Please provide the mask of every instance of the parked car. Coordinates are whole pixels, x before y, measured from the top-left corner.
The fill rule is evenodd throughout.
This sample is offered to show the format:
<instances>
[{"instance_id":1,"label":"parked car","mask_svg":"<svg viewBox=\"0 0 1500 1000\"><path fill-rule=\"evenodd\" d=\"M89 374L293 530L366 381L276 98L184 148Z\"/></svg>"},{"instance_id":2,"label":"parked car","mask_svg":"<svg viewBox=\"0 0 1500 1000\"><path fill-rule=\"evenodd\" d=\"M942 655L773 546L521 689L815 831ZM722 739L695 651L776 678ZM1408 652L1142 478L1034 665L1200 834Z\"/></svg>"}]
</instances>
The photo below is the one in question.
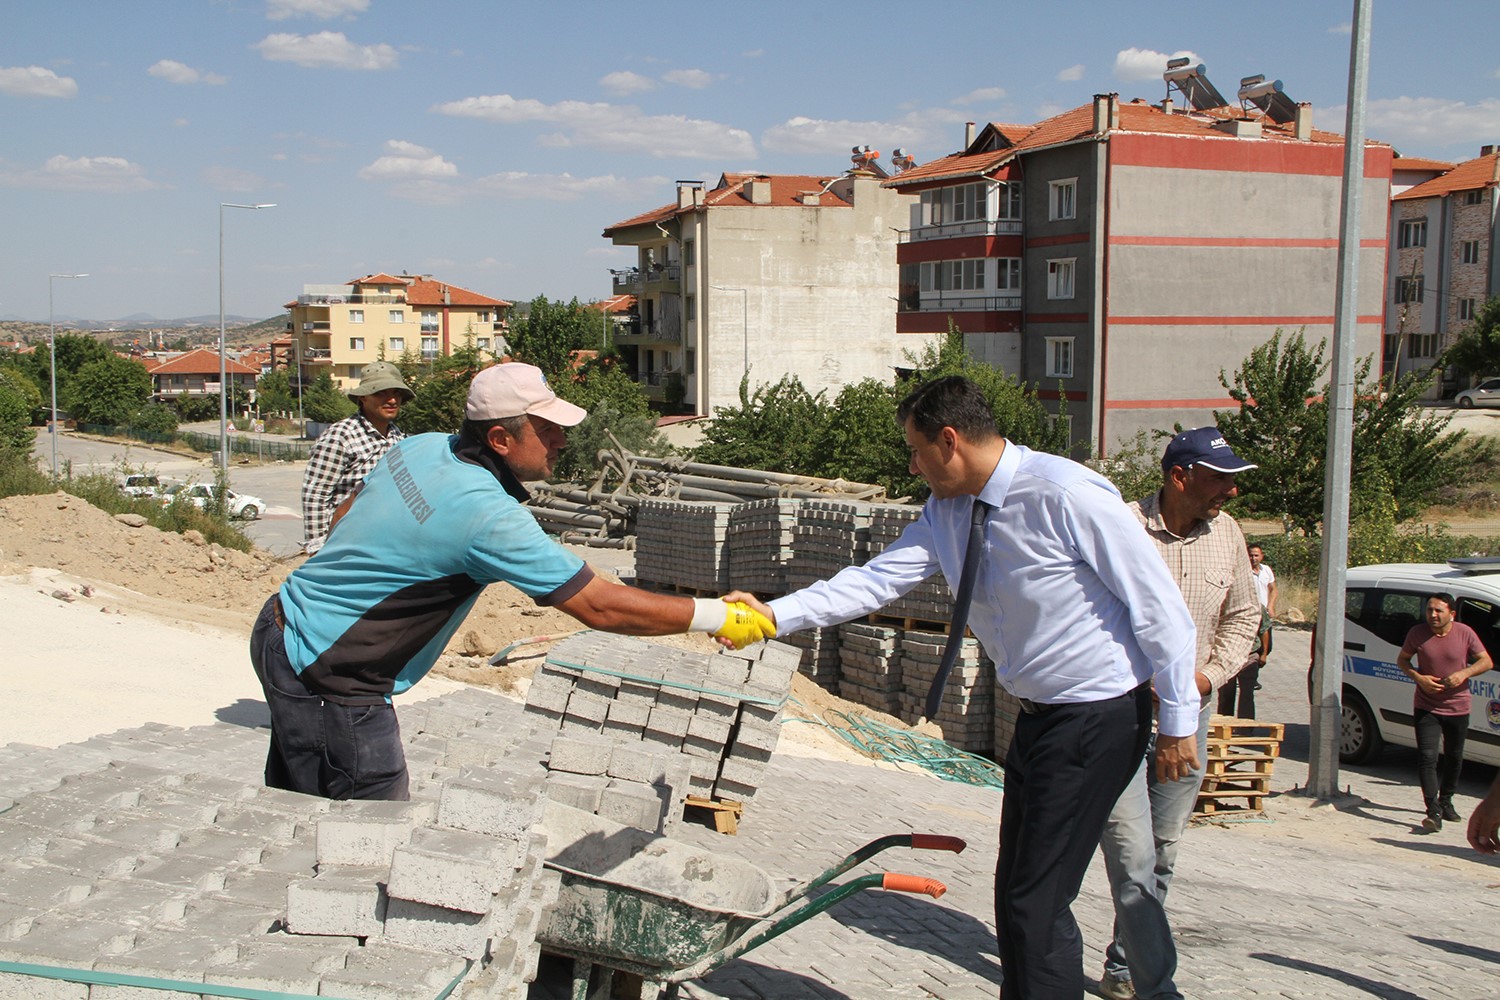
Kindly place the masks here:
<instances>
[{"instance_id":1,"label":"parked car","mask_svg":"<svg viewBox=\"0 0 1500 1000\"><path fill-rule=\"evenodd\" d=\"M182 498L200 508L208 508L214 498L214 487L201 483L192 484L174 484L168 487L160 494L164 506ZM253 520L258 519L265 508L265 503L261 498L250 495L238 494L230 490L226 490L226 510L229 517Z\"/></svg>"},{"instance_id":2,"label":"parked car","mask_svg":"<svg viewBox=\"0 0 1500 1000\"><path fill-rule=\"evenodd\" d=\"M164 484L157 476L145 474L132 474L125 477L121 485L121 491L128 496L136 498L153 498L158 497L168 484Z\"/></svg>"},{"instance_id":3,"label":"parked car","mask_svg":"<svg viewBox=\"0 0 1500 1000\"><path fill-rule=\"evenodd\" d=\"M1386 743L1416 747L1412 704L1415 685L1395 664L1409 628L1422 621L1426 598L1437 591L1452 594L1457 599L1456 618L1474 630L1490 655L1500 661L1500 559L1463 559L1444 564L1391 564L1349 568L1347 579L1339 752L1342 762L1356 764L1375 759ZM1472 704L1464 759L1500 766L1500 673L1497 669L1469 680Z\"/></svg>"},{"instance_id":4,"label":"parked car","mask_svg":"<svg viewBox=\"0 0 1500 1000\"><path fill-rule=\"evenodd\" d=\"M1461 408L1469 408L1477 406L1500 406L1500 378L1491 378L1483 381L1477 386L1457 393L1455 397L1455 404Z\"/></svg>"}]
</instances>

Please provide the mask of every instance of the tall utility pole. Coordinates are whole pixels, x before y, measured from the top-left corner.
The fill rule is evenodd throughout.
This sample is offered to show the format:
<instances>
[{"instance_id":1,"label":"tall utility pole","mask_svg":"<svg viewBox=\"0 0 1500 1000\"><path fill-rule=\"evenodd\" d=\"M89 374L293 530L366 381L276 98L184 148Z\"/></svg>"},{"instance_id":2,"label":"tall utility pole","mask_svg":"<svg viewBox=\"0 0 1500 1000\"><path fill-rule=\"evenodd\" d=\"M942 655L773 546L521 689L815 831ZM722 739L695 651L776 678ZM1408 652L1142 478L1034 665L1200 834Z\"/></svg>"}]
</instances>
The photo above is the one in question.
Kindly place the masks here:
<instances>
[{"instance_id":1,"label":"tall utility pole","mask_svg":"<svg viewBox=\"0 0 1500 1000\"><path fill-rule=\"evenodd\" d=\"M228 208L252 210L257 210L276 207L274 203L266 204L243 204L219 203L219 332L218 351L219 355L220 415L219 425L220 447L220 467L227 476L228 462L227 412L226 357L224 283L224 209Z\"/></svg>"},{"instance_id":2,"label":"tall utility pole","mask_svg":"<svg viewBox=\"0 0 1500 1000\"><path fill-rule=\"evenodd\" d=\"M89 276L85 272L74 274L49 274L49 371L51 387L51 424L50 429L51 451L51 474L55 482L58 473L57 452L58 418L56 373L54 297L53 289L56 278L84 278Z\"/></svg>"},{"instance_id":3,"label":"tall utility pole","mask_svg":"<svg viewBox=\"0 0 1500 1000\"><path fill-rule=\"evenodd\" d=\"M1331 364L1322 547L1310 734L1311 748L1307 791L1316 798L1327 799L1337 794L1338 774L1337 742L1341 731L1341 694L1353 425L1355 333L1358 321L1357 292L1360 257L1360 228L1365 162L1364 111L1368 81L1371 0L1354 0L1339 244L1334 337Z\"/></svg>"}]
</instances>

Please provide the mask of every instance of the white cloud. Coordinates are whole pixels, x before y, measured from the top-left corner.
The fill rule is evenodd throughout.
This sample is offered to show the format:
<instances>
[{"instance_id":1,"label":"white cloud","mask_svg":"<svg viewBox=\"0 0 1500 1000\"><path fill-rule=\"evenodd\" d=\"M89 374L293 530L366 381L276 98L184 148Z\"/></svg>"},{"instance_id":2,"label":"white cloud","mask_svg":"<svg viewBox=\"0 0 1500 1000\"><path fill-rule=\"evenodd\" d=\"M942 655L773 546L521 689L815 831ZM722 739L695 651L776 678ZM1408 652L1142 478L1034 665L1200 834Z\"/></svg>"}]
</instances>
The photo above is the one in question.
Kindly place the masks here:
<instances>
[{"instance_id":1,"label":"white cloud","mask_svg":"<svg viewBox=\"0 0 1500 1000\"><path fill-rule=\"evenodd\" d=\"M190 124L190 120L184 117L178 117L173 120L173 125L176 127L185 127Z\"/></svg>"},{"instance_id":2,"label":"white cloud","mask_svg":"<svg viewBox=\"0 0 1500 1000\"><path fill-rule=\"evenodd\" d=\"M713 75L705 71L697 69L671 70L662 76L667 83L692 89L704 89L710 86L714 79Z\"/></svg>"},{"instance_id":3,"label":"white cloud","mask_svg":"<svg viewBox=\"0 0 1500 1000\"><path fill-rule=\"evenodd\" d=\"M241 194L247 194L265 190L267 184L264 177L252 171L234 167L219 165L214 165L205 168L202 172L202 178L208 185L216 190Z\"/></svg>"},{"instance_id":4,"label":"white cloud","mask_svg":"<svg viewBox=\"0 0 1500 1000\"><path fill-rule=\"evenodd\" d=\"M1327 29L1327 33L1339 35L1352 35L1352 22L1343 22L1332 26Z\"/></svg>"},{"instance_id":5,"label":"white cloud","mask_svg":"<svg viewBox=\"0 0 1500 1000\"><path fill-rule=\"evenodd\" d=\"M1081 80L1085 72L1085 68L1084 64L1076 64L1060 71L1055 78L1059 81L1069 82Z\"/></svg>"},{"instance_id":6,"label":"white cloud","mask_svg":"<svg viewBox=\"0 0 1500 1000\"><path fill-rule=\"evenodd\" d=\"M94 193L127 193L154 189L163 186L146 178L140 166L120 157L86 157L70 158L61 154L48 159L39 170L0 173L0 185L25 188L36 188Z\"/></svg>"},{"instance_id":7,"label":"white cloud","mask_svg":"<svg viewBox=\"0 0 1500 1000\"><path fill-rule=\"evenodd\" d=\"M325 32L305 36L286 33L273 34L252 46L267 60L289 62L308 68L329 68L359 70L383 70L396 68L398 57L397 50L387 44L361 45L351 42L340 32Z\"/></svg>"},{"instance_id":8,"label":"white cloud","mask_svg":"<svg viewBox=\"0 0 1500 1000\"><path fill-rule=\"evenodd\" d=\"M152 65L148 70L148 74L174 84L186 85L200 83L220 86L228 81L224 76L195 69L175 60L163 59Z\"/></svg>"},{"instance_id":9,"label":"white cloud","mask_svg":"<svg viewBox=\"0 0 1500 1000\"><path fill-rule=\"evenodd\" d=\"M0 67L0 93L24 97L60 97L71 98L79 92L76 81L68 77L59 77L51 70L37 66L22 67Z\"/></svg>"},{"instance_id":10,"label":"white cloud","mask_svg":"<svg viewBox=\"0 0 1500 1000\"><path fill-rule=\"evenodd\" d=\"M746 51L740 54L744 58L760 58L766 55L766 50L762 48Z\"/></svg>"},{"instance_id":11,"label":"white cloud","mask_svg":"<svg viewBox=\"0 0 1500 1000\"><path fill-rule=\"evenodd\" d=\"M1369 101L1366 105L1366 133L1369 138L1392 143L1398 148L1461 144L1474 146L1470 156L1477 155L1479 138L1500 133L1500 98L1491 98L1472 103L1448 99L1424 97L1399 97ZM1336 106L1318 114L1319 119L1326 116L1327 125L1321 126L1342 132L1347 110L1345 106Z\"/></svg>"},{"instance_id":12,"label":"white cloud","mask_svg":"<svg viewBox=\"0 0 1500 1000\"><path fill-rule=\"evenodd\" d=\"M1191 51L1183 50L1168 54L1148 49L1132 48L1117 52L1114 68L1114 75L1120 80L1130 82L1153 80L1159 80L1166 69L1166 63L1171 59L1186 57L1194 64L1201 61L1197 55Z\"/></svg>"},{"instance_id":13,"label":"white cloud","mask_svg":"<svg viewBox=\"0 0 1500 1000\"><path fill-rule=\"evenodd\" d=\"M518 99L506 94L466 98L433 106L432 112L455 117L469 117L502 124L542 122L560 125L562 130L539 138L540 143L553 148L590 148L627 153L643 153L659 157L673 156L722 158L754 155L754 144L748 132L715 122L674 115L646 116L636 106L570 101L548 104L532 99Z\"/></svg>"},{"instance_id":14,"label":"white cloud","mask_svg":"<svg viewBox=\"0 0 1500 1000\"><path fill-rule=\"evenodd\" d=\"M896 121L877 121L823 120L799 116L767 129L762 135L762 143L767 150L791 153L846 153L855 145L869 144L887 153L896 146L917 150L924 146L930 149L940 146L945 149L954 141L948 130L941 126L962 120L962 115L942 109L930 109L913 112Z\"/></svg>"},{"instance_id":15,"label":"white cloud","mask_svg":"<svg viewBox=\"0 0 1500 1000\"><path fill-rule=\"evenodd\" d=\"M592 196L602 196L625 200L638 195L643 185L612 175L577 177L567 173L550 175L511 171L505 171L482 178L473 186L477 193L505 199L528 200L575 201Z\"/></svg>"},{"instance_id":16,"label":"white cloud","mask_svg":"<svg viewBox=\"0 0 1500 1000\"><path fill-rule=\"evenodd\" d=\"M622 96L654 89L657 85L655 81L648 77L629 71L618 71L605 75L599 82L602 88L607 92L616 96Z\"/></svg>"},{"instance_id":17,"label":"white cloud","mask_svg":"<svg viewBox=\"0 0 1500 1000\"><path fill-rule=\"evenodd\" d=\"M377 181L448 178L459 176L457 167L430 149L403 140L388 140L385 144L387 153L359 171L358 175L361 179Z\"/></svg>"},{"instance_id":18,"label":"white cloud","mask_svg":"<svg viewBox=\"0 0 1500 1000\"><path fill-rule=\"evenodd\" d=\"M953 104L964 105L997 101L1005 97L1006 91L999 87L989 87L976 89L952 101Z\"/></svg>"},{"instance_id":19,"label":"white cloud","mask_svg":"<svg viewBox=\"0 0 1500 1000\"><path fill-rule=\"evenodd\" d=\"M325 20L341 17L351 18L368 10L370 0L267 0L267 10L266 15L268 20L281 20L297 17L310 17Z\"/></svg>"}]
</instances>

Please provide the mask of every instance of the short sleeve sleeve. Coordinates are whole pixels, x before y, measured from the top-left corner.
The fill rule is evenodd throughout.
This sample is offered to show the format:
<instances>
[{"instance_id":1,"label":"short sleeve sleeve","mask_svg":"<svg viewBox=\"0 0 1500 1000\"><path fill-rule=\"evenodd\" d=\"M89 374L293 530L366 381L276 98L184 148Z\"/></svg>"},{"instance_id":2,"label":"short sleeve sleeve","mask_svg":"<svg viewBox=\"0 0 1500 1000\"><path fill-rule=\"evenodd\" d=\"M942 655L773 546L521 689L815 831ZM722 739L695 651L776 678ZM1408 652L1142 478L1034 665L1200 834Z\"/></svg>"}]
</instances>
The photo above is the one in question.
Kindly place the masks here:
<instances>
[{"instance_id":1,"label":"short sleeve sleeve","mask_svg":"<svg viewBox=\"0 0 1500 1000\"><path fill-rule=\"evenodd\" d=\"M481 583L506 582L540 602L569 583L585 566L584 561L546 535L529 511L519 505L507 504L499 510L485 515L487 522L474 535L474 542L466 558L468 574Z\"/></svg>"}]
</instances>

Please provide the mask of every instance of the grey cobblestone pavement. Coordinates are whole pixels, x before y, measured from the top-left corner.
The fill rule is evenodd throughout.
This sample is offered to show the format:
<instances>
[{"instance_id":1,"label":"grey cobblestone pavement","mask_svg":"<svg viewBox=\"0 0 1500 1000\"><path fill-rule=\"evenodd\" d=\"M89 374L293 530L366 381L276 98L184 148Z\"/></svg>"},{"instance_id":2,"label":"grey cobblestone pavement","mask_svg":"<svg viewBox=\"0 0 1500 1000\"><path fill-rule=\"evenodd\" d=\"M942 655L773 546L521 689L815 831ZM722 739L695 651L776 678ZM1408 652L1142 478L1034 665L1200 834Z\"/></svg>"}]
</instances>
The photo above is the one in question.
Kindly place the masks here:
<instances>
[{"instance_id":1,"label":"grey cobblestone pavement","mask_svg":"<svg viewBox=\"0 0 1500 1000\"><path fill-rule=\"evenodd\" d=\"M1385 1000L1490 1000L1500 995L1500 946L1493 935L1500 918L1500 863L1473 853L1464 840L1464 823L1451 823L1438 835L1422 835L1414 751L1389 747L1381 763L1339 772L1352 797L1329 807L1290 792L1307 781L1306 633L1283 631L1271 666L1262 672L1260 718L1287 723L1287 737L1264 818L1197 824L1186 836L1168 906L1180 950L1179 986L1187 997L1378 998ZM942 899L877 891L864 892L682 990L683 997L752 1000L919 998L995 998L999 992L992 898L1000 793L886 769L778 754L740 828L737 849L775 875L805 881L876 835L914 831L963 836L971 845L964 854L889 851L864 866L932 876L949 885ZM1085 974L1093 984L1113 917L1101 863L1095 862L1074 908L1085 940ZM1466 815L1493 775L1492 768L1470 765L1456 805ZM706 828L688 827L682 835L723 850L723 838Z\"/></svg>"}]
</instances>

